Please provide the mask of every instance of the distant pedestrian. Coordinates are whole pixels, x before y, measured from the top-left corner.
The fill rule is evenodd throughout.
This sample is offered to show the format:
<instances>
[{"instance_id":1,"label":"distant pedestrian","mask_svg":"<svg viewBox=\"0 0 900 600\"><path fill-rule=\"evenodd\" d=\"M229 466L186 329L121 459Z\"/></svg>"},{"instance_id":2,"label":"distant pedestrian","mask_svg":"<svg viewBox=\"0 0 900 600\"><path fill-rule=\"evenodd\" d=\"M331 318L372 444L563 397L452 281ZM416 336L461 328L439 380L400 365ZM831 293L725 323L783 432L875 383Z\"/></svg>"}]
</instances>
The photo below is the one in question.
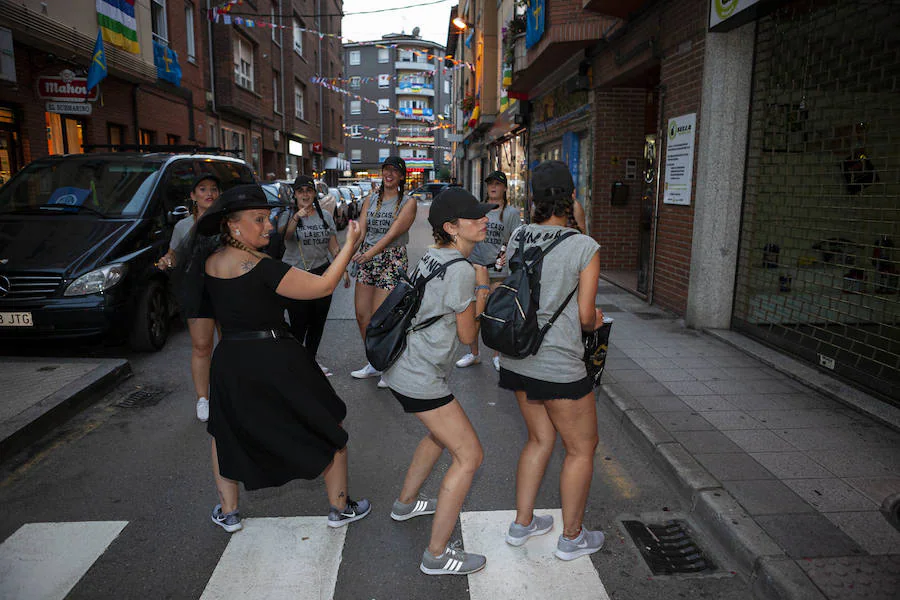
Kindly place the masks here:
<instances>
[{"instance_id":1,"label":"distant pedestrian","mask_svg":"<svg viewBox=\"0 0 900 600\"><path fill-rule=\"evenodd\" d=\"M209 381L210 361L214 343L215 324L208 298L204 295L199 303L191 301L181 293L180 287L176 285L175 290L183 316L186 320L191 340L191 373L197 399L196 404L196 414L199 421L206 422L209 416ZM176 265L179 247L190 239L192 229L205 212L220 195L220 179L213 174L202 174L194 179L190 195L190 216L182 219L176 223L170 240L168 252L156 262L157 267L162 270L168 270Z\"/></svg>"},{"instance_id":2,"label":"distant pedestrian","mask_svg":"<svg viewBox=\"0 0 900 600\"><path fill-rule=\"evenodd\" d=\"M361 335L364 341L366 328L375 311L387 297L400 280L401 272L406 272L408 268L407 245L409 237L408 231L415 220L417 207L415 200L405 193L406 162L398 156L388 156L382 166L382 184L368 196L361 207L359 223L365 237L357 255L353 259L357 269L354 301L357 321ZM368 363L363 367L351 373L354 378L378 377L382 374ZM388 387L383 381L379 381L378 388Z\"/></svg>"},{"instance_id":3,"label":"distant pedestrian","mask_svg":"<svg viewBox=\"0 0 900 600\"><path fill-rule=\"evenodd\" d=\"M362 235L354 222L348 227L346 241L331 266L320 275L311 274L264 255L260 250L267 245L272 226L268 218L270 207L262 187L256 184L236 186L223 194L198 223L197 230L201 236L219 235L223 245L206 259L194 256L205 266L192 283L206 287L215 314L222 327L222 338L212 357L211 390L213 399L207 431L211 434L213 471L220 500L212 512L212 521L230 533L241 529L238 481L248 490L278 486L297 478L312 479L323 473L330 507L326 525L336 528L365 517L371 509L368 500L351 501L347 488L347 434L342 425L347 409L321 370L317 368L305 348L287 330L283 319L284 299L309 300L330 295L340 280Z\"/></svg>"},{"instance_id":4,"label":"distant pedestrian","mask_svg":"<svg viewBox=\"0 0 900 600\"><path fill-rule=\"evenodd\" d=\"M534 515L535 500L558 434L562 437L565 453L560 479L563 527L555 553L560 559L569 560L600 550L604 540L603 532L585 529L583 521L593 470L594 452L598 442L597 421L593 383L587 375L583 360L582 331L592 331L604 316L594 305L600 269L597 242L585 235L576 234L560 242L557 248L545 255L541 267L538 325L543 327L573 289L578 291L547 332L537 354L518 360L501 354L499 386L514 391L528 431L528 438L519 460L516 481L516 518L510 526L506 540L510 545L521 546L530 536L548 533L553 527L553 517ZM510 241L510 260L515 260L520 239L524 237L526 257L534 247L544 249L569 229L566 224L573 215L573 182L567 166L558 160L540 163L532 173L533 223L516 229Z\"/></svg>"},{"instance_id":5,"label":"distant pedestrian","mask_svg":"<svg viewBox=\"0 0 900 600\"><path fill-rule=\"evenodd\" d=\"M337 230L332 214L323 211L318 201L314 178L300 174L293 183L294 199L293 213L287 221L284 233L285 245L284 262L315 275L322 275L331 264L331 257L337 256L340 250L337 238ZM330 295L312 300L295 300L288 305L290 329L296 339L306 347L311 357L315 359L322 337L332 299ZM350 287L349 273L344 271L344 287ZM330 369L318 363L325 375L331 375Z\"/></svg>"},{"instance_id":6,"label":"distant pedestrian","mask_svg":"<svg viewBox=\"0 0 900 600\"><path fill-rule=\"evenodd\" d=\"M507 192L508 185L506 174L499 170L491 173L484 179L487 190L487 202L497 204L498 208L488 212L488 226L486 238L475 246L469 259L473 264L487 267L491 281L491 291L497 287L509 273L506 257L508 253L507 246L510 236L515 228L521 223L519 209L508 205ZM463 368L480 363L479 345L477 337L469 347L470 351L455 362L457 367ZM492 362L495 370L499 371L499 354L494 352Z\"/></svg>"},{"instance_id":7,"label":"distant pedestrian","mask_svg":"<svg viewBox=\"0 0 900 600\"><path fill-rule=\"evenodd\" d=\"M444 273L427 283L413 326L432 317L441 317L433 324L408 334L408 343L400 357L384 374L384 379L406 412L415 414L429 430L415 451L398 499L394 502L391 517L399 521L426 514L435 514L428 546L421 557L420 570L427 574L468 574L482 569L486 563L485 556L462 551L456 543L447 545L473 478L482 461L483 453L478 437L463 409L450 390L447 381L459 343L470 343L479 334L476 316L483 311L489 287L487 269L460 260L447 266ZM479 203L475 197L461 188L452 188L434 197L428 217L437 244L428 249L416 268L418 276L425 277L450 261L469 256L475 244L484 239L487 227L486 213L497 205ZM420 488L433 469L445 448L451 456L452 462L442 481L437 499L418 500Z\"/></svg>"}]
</instances>

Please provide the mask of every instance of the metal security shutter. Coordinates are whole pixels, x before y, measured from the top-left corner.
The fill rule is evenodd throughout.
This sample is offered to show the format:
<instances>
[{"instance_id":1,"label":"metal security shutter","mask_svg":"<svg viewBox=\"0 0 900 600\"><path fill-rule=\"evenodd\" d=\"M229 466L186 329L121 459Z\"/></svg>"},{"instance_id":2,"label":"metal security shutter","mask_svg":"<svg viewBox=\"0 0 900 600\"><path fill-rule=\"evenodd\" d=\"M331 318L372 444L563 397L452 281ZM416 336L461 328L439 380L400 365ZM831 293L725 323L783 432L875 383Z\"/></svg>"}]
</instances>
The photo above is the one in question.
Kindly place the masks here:
<instances>
[{"instance_id":1,"label":"metal security shutter","mask_svg":"<svg viewBox=\"0 0 900 600\"><path fill-rule=\"evenodd\" d=\"M871 390L889 401L900 404L900 246L900 199L900 0L844 2L813 0L791 3L758 22L745 193L733 327L790 352Z\"/></svg>"}]
</instances>

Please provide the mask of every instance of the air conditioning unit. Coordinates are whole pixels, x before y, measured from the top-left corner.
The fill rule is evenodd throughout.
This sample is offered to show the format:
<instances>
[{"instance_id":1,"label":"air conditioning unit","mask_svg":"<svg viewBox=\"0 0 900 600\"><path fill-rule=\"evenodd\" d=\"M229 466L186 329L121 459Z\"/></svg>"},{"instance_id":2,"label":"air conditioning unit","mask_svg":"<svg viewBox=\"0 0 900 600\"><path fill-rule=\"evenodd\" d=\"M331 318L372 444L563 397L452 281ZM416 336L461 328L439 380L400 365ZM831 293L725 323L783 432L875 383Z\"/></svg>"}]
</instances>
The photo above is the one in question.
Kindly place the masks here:
<instances>
[{"instance_id":1,"label":"air conditioning unit","mask_svg":"<svg viewBox=\"0 0 900 600\"><path fill-rule=\"evenodd\" d=\"M281 142L280 141L280 131L278 130L274 130L273 135L273 139L275 143Z\"/></svg>"}]
</instances>

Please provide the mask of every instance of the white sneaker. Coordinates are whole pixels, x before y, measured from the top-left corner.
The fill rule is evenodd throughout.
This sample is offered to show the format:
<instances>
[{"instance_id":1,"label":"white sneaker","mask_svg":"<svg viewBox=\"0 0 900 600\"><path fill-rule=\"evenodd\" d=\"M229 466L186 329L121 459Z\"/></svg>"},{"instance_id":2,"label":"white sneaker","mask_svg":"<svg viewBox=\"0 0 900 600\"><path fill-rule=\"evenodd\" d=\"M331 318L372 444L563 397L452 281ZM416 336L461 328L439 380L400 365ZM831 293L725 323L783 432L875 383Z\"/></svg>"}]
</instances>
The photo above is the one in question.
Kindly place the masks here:
<instances>
[{"instance_id":1,"label":"white sneaker","mask_svg":"<svg viewBox=\"0 0 900 600\"><path fill-rule=\"evenodd\" d=\"M207 422L209 417L209 402L206 397L202 397L198 399L196 406L196 414L198 419L202 422Z\"/></svg>"},{"instance_id":2,"label":"white sneaker","mask_svg":"<svg viewBox=\"0 0 900 600\"><path fill-rule=\"evenodd\" d=\"M492 362L495 369L498 373L500 370L500 362L499 355L493 357Z\"/></svg>"},{"instance_id":3,"label":"white sneaker","mask_svg":"<svg viewBox=\"0 0 900 600\"><path fill-rule=\"evenodd\" d=\"M481 362L479 355L475 355L471 353L468 353L465 355L455 363L457 367L462 368L468 367Z\"/></svg>"},{"instance_id":4,"label":"white sneaker","mask_svg":"<svg viewBox=\"0 0 900 600\"><path fill-rule=\"evenodd\" d=\"M381 389L385 389L389 388L389 386L387 382L386 383L382 376L377 385L377 387Z\"/></svg>"},{"instance_id":5,"label":"white sneaker","mask_svg":"<svg viewBox=\"0 0 900 600\"><path fill-rule=\"evenodd\" d=\"M317 361L317 364L321 370L327 377L331 377L333 374L331 370L326 366L323 365Z\"/></svg>"},{"instance_id":6,"label":"white sneaker","mask_svg":"<svg viewBox=\"0 0 900 600\"><path fill-rule=\"evenodd\" d=\"M372 377L380 376L381 372L375 369L371 364L367 363L364 367L358 370L351 372L351 376L358 379L362 379Z\"/></svg>"}]
</instances>

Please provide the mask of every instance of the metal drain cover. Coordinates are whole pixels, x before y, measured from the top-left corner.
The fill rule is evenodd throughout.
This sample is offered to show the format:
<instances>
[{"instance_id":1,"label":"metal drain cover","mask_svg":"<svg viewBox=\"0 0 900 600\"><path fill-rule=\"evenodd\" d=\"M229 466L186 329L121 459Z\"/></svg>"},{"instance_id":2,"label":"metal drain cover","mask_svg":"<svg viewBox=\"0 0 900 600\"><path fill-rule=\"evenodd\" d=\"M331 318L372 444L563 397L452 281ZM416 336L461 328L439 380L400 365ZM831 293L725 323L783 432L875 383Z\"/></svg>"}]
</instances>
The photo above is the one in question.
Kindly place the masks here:
<instances>
[{"instance_id":1,"label":"metal drain cover","mask_svg":"<svg viewBox=\"0 0 900 600\"><path fill-rule=\"evenodd\" d=\"M124 408L142 408L157 405L163 397L169 393L169 390L163 388L151 386L140 386L115 405Z\"/></svg>"},{"instance_id":2,"label":"metal drain cover","mask_svg":"<svg viewBox=\"0 0 900 600\"><path fill-rule=\"evenodd\" d=\"M627 533L631 536L642 556L654 575L695 574L715 571L715 565L703 552L693 539L682 521L673 520L660 524L650 524L635 520L622 520Z\"/></svg>"}]
</instances>

